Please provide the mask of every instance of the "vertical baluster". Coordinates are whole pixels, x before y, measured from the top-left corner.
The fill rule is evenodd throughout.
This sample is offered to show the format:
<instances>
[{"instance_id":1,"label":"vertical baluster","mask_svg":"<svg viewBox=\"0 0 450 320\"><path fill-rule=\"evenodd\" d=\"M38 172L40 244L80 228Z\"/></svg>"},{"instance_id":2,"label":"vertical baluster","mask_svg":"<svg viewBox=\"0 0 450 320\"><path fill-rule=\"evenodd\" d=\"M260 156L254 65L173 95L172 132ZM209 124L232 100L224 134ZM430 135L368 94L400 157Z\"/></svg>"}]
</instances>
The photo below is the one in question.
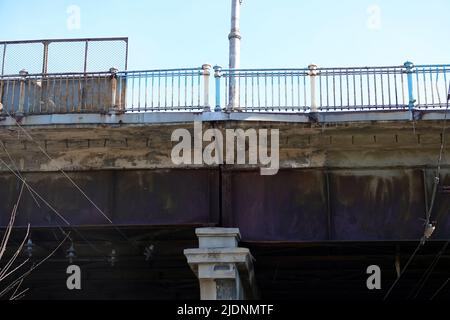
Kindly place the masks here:
<instances>
[{"instance_id":1,"label":"vertical baluster","mask_svg":"<svg viewBox=\"0 0 450 320\"><path fill-rule=\"evenodd\" d=\"M400 75L401 83L402 99L402 105L407 105L405 97L405 94L404 75L402 72Z\"/></svg>"},{"instance_id":2,"label":"vertical baluster","mask_svg":"<svg viewBox=\"0 0 450 320\"><path fill-rule=\"evenodd\" d=\"M273 72L270 72L271 82L271 100L272 112L274 109L274 104L275 106L274 99L274 76Z\"/></svg>"},{"instance_id":3,"label":"vertical baluster","mask_svg":"<svg viewBox=\"0 0 450 320\"><path fill-rule=\"evenodd\" d=\"M423 67L422 70L423 77L424 89L425 102L425 106L429 105L428 104L428 100L427 87L426 74L425 67Z\"/></svg>"},{"instance_id":4,"label":"vertical baluster","mask_svg":"<svg viewBox=\"0 0 450 320\"><path fill-rule=\"evenodd\" d=\"M267 89L267 74L268 73L264 72L264 100L265 102L264 101L264 106L267 110L268 106Z\"/></svg>"},{"instance_id":5,"label":"vertical baluster","mask_svg":"<svg viewBox=\"0 0 450 320\"><path fill-rule=\"evenodd\" d=\"M360 103L361 101L360 109L362 110L364 107L364 97L363 80L363 73L362 69L359 69L360 85L360 92L361 96Z\"/></svg>"},{"instance_id":6,"label":"vertical baluster","mask_svg":"<svg viewBox=\"0 0 450 320\"><path fill-rule=\"evenodd\" d=\"M295 107L294 94L294 74L295 73L291 72L291 102L292 110L293 112Z\"/></svg>"},{"instance_id":7,"label":"vertical baluster","mask_svg":"<svg viewBox=\"0 0 450 320\"><path fill-rule=\"evenodd\" d=\"M431 66L429 69L430 80L431 98L432 106L435 106L434 89L433 76L433 72Z\"/></svg>"},{"instance_id":8,"label":"vertical baluster","mask_svg":"<svg viewBox=\"0 0 450 320\"><path fill-rule=\"evenodd\" d=\"M329 109L330 107L330 103L329 98L330 94L329 87L329 70L324 71L326 72L325 76L326 84L326 96L327 104L326 108Z\"/></svg>"},{"instance_id":9,"label":"vertical baluster","mask_svg":"<svg viewBox=\"0 0 450 320\"><path fill-rule=\"evenodd\" d=\"M144 90L145 88L144 106L144 110L147 111L148 105L148 72L145 72L145 85Z\"/></svg>"},{"instance_id":10,"label":"vertical baluster","mask_svg":"<svg viewBox=\"0 0 450 320\"><path fill-rule=\"evenodd\" d=\"M368 99L368 103L369 111L371 108L371 99L370 82L370 73L369 68L366 68L365 70L366 74L367 86Z\"/></svg>"},{"instance_id":11,"label":"vertical baluster","mask_svg":"<svg viewBox=\"0 0 450 320\"><path fill-rule=\"evenodd\" d=\"M443 66L444 77L445 91L444 90L446 99L445 108L447 108L448 101L450 100L450 87L447 81L447 71L445 66Z\"/></svg>"},{"instance_id":12,"label":"vertical baluster","mask_svg":"<svg viewBox=\"0 0 450 320\"><path fill-rule=\"evenodd\" d=\"M342 69L341 69L337 72L339 72L339 87L340 103L340 108L342 111L343 107L343 98L342 81Z\"/></svg>"},{"instance_id":13,"label":"vertical baluster","mask_svg":"<svg viewBox=\"0 0 450 320\"><path fill-rule=\"evenodd\" d=\"M397 69L394 69L394 86L395 92L394 90L395 94L395 104L398 108L399 103L398 101L398 97L397 80Z\"/></svg>"},{"instance_id":14,"label":"vertical baluster","mask_svg":"<svg viewBox=\"0 0 450 320\"><path fill-rule=\"evenodd\" d=\"M228 84L229 80L228 82L229 73L226 73L225 76L225 83L224 90L225 102L225 106L228 106Z\"/></svg>"},{"instance_id":15,"label":"vertical baluster","mask_svg":"<svg viewBox=\"0 0 450 320\"><path fill-rule=\"evenodd\" d=\"M420 107L421 103L420 89L419 78L419 71L420 70L416 69L416 82L417 98L417 106Z\"/></svg>"},{"instance_id":16,"label":"vertical baluster","mask_svg":"<svg viewBox=\"0 0 450 320\"><path fill-rule=\"evenodd\" d=\"M284 108L285 110L288 104L288 90L287 85L288 87L287 80L287 72L285 71L283 71L284 83L285 99Z\"/></svg>"},{"instance_id":17,"label":"vertical baluster","mask_svg":"<svg viewBox=\"0 0 450 320\"><path fill-rule=\"evenodd\" d=\"M280 111L281 103L281 86L280 81L281 81L280 77L280 73L277 73L278 83L278 108Z\"/></svg>"},{"instance_id":18,"label":"vertical baluster","mask_svg":"<svg viewBox=\"0 0 450 320\"><path fill-rule=\"evenodd\" d=\"M251 80L251 108L252 110L255 106L254 99L254 79L255 75L253 74L252 73Z\"/></svg>"},{"instance_id":19,"label":"vertical baluster","mask_svg":"<svg viewBox=\"0 0 450 320\"><path fill-rule=\"evenodd\" d=\"M353 95L354 101L353 99L354 104L353 105L354 109L356 109L357 103L357 95L356 91L357 93L356 86L356 69L354 69L352 70L353 86Z\"/></svg>"},{"instance_id":20,"label":"vertical baluster","mask_svg":"<svg viewBox=\"0 0 450 320\"><path fill-rule=\"evenodd\" d=\"M169 106L168 103L168 81L169 73L167 70L164 74L164 110L167 110ZM192 81L194 80L192 77ZM194 75L191 76L194 77ZM193 107L193 102L192 105Z\"/></svg>"},{"instance_id":21,"label":"vertical baluster","mask_svg":"<svg viewBox=\"0 0 450 320\"><path fill-rule=\"evenodd\" d=\"M335 75L335 71L333 68L332 73L332 78L333 88L332 86L333 92L333 106L334 108L332 109L336 109L336 82Z\"/></svg>"},{"instance_id":22,"label":"vertical baluster","mask_svg":"<svg viewBox=\"0 0 450 320\"><path fill-rule=\"evenodd\" d=\"M322 102L322 77L319 73L319 95L320 107L321 109L323 105ZM306 111L306 102L303 107L303 110ZM300 80L300 75L298 76L299 78ZM299 93L299 97L300 99L300 95ZM298 87L300 88L300 86ZM298 90L300 91L300 89ZM300 106L300 103L299 104Z\"/></svg>"},{"instance_id":23,"label":"vertical baluster","mask_svg":"<svg viewBox=\"0 0 450 320\"><path fill-rule=\"evenodd\" d=\"M389 107L390 108L392 108L391 90L391 80L390 69L388 69L387 71L387 75L388 85L387 83L388 91Z\"/></svg>"},{"instance_id":24,"label":"vertical baluster","mask_svg":"<svg viewBox=\"0 0 450 320\"><path fill-rule=\"evenodd\" d=\"M349 75L349 69L346 69L346 87L347 91L346 89L347 97L347 109L350 109L350 92Z\"/></svg>"},{"instance_id":25,"label":"vertical baluster","mask_svg":"<svg viewBox=\"0 0 450 320\"><path fill-rule=\"evenodd\" d=\"M373 72L374 78L373 76L374 86L374 96L375 104L375 108L378 108L377 90L377 79L376 77L377 73L377 69L374 68Z\"/></svg>"},{"instance_id":26,"label":"vertical baluster","mask_svg":"<svg viewBox=\"0 0 450 320\"><path fill-rule=\"evenodd\" d=\"M194 71L192 71L191 74L191 107L194 107Z\"/></svg>"},{"instance_id":27,"label":"vertical baluster","mask_svg":"<svg viewBox=\"0 0 450 320\"><path fill-rule=\"evenodd\" d=\"M260 92L260 76L258 72L257 74L257 92L258 106L258 110L261 110Z\"/></svg>"},{"instance_id":28,"label":"vertical baluster","mask_svg":"<svg viewBox=\"0 0 450 320\"><path fill-rule=\"evenodd\" d=\"M305 104L306 107L307 104L307 95L306 80L307 76L305 75L303 78L303 96Z\"/></svg>"},{"instance_id":29,"label":"vertical baluster","mask_svg":"<svg viewBox=\"0 0 450 320\"><path fill-rule=\"evenodd\" d=\"M384 90L384 70L381 69L380 72L381 92L382 104L383 108L385 107Z\"/></svg>"}]
</instances>

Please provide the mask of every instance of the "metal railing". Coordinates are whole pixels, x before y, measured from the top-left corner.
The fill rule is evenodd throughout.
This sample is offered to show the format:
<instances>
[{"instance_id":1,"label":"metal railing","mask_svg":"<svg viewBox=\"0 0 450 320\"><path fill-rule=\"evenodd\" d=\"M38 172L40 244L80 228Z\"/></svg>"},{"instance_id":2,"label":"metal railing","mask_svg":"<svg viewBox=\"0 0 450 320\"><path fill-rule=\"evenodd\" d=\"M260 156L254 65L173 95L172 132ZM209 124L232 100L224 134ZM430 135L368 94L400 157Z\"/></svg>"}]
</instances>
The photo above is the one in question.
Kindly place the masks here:
<instances>
[{"instance_id":1,"label":"metal railing","mask_svg":"<svg viewBox=\"0 0 450 320\"><path fill-rule=\"evenodd\" d=\"M69 113L104 113L112 111L117 112L168 111L209 111L209 79L211 66L205 65L200 68L139 71L128 71L120 72L113 67L108 72L86 73L28 74L24 69L17 75L0 76L0 106L3 114L22 114Z\"/></svg>"},{"instance_id":2,"label":"metal railing","mask_svg":"<svg viewBox=\"0 0 450 320\"><path fill-rule=\"evenodd\" d=\"M321 68L314 65L301 69L273 69L223 70L219 67L214 67L216 83L216 111L223 110L269 112L296 112L377 110L425 109L446 107L447 93L449 86L447 78L450 71L450 65L426 65L416 66L408 62L401 66L383 67ZM230 83L235 84L238 97L234 98L230 97L231 89Z\"/></svg>"},{"instance_id":3,"label":"metal railing","mask_svg":"<svg viewBox=\"0 0 450 320\"><path fill-rule=\"evenodd\" d=\"M91 73L75 73L49 74L45 76L41 74L32 74L22 71L20 74L1 77L0 84L0 102L2 105L2 113L11 114L33 114L56 113L101 112L106 112L117 102L124 93L114 90L116 80L114 75L109 72Z\"/></svg>"},{"instance_id":4,"label":"metal railing","mask_svg":"<svg viewBox=\"0 0 450 320\"><path fill-rule=\"evenodd\" d=\"M199 68L192 68L176 69L122 72L118 73L119 85L119 90L124 86L127 88L126 93L126 98L122 107L128 111L134 112L151 111L209 111L209 79L211 66L206 64Z\"/></svg>"},{"instance_id":5,"label":"metal railing","mask_svg":"<svg viewBox=\"0 0 450 320\"><path fill-rule=\"evenodd\" d=\"M384 67L330 68L319 68L313 64L303 69L293 69L223 70L219 67L214 67L215 87L215 111L270 112L292 113L305 112L434 109L447 108L450 65L422 65L416 66L408 62L401 66ZM112 68L107 72L85 73L73 73L29 74L24 70L15 75L0 76L0 106L6 114L78 113L89 112L93 113L120 112L163 112L190 111L197 112L210 111L210 86L211 66L206 64L201 67L193 68L138 71L122 71ZM230 93L235 95L231 100Z\"/></svg>"}]
</instances>

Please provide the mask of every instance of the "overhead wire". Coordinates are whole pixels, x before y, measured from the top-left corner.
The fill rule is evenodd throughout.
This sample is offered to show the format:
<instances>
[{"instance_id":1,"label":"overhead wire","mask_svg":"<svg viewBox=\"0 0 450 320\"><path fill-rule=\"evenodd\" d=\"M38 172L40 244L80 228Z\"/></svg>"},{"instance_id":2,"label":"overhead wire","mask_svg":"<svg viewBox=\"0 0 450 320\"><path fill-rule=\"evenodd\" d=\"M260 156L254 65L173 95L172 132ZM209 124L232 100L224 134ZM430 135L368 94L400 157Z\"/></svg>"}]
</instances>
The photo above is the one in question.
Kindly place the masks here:
<instances>
[{"instance_id":1,"label":"overhead wire","mask_svg":"<svg viewBox=\"0 0 450 320\"><path fill-rule=\"evenodd\" d=\"M384 301L388 298L390 294L401 278L421 247L424 246L429 236L427 234L427 228L434 227L430 224L431 220L431 215L434 208L435 200L440 180L441 165L443 156L445 150L446 142L445 135L446 131L447 115L449 106L450 94L450 88L449 86L444 116L443 125L441 133L441 140L440 147L434 180L433 189L431 198L430 203L426 212L425 221L425 227L424 234L420 240L419 243L407 262L400 274L389 288L383 299ZM437 73L435 85L437 93L437 97L439 102L439 106L442 106L441 102L438 85L438 81L439 73ZM446 87L447 90L447 83L445 83Z\"/></svg>"}]
</instances>

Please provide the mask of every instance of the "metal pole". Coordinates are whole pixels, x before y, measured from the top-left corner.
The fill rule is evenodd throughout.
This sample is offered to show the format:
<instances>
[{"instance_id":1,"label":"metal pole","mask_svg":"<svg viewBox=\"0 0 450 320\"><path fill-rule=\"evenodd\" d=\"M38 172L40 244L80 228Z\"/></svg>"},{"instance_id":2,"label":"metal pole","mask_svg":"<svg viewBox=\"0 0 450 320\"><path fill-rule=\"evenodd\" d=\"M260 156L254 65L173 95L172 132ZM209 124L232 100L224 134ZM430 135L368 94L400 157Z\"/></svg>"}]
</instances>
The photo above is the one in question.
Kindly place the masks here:
<instances>
[{"instance_id":1,"label":"metal pole","mask_svg":"<svg viewBox=\"0 0 450 320\"><path fill-rule=\"evenodd\" d=\"M412 75L414 71L414 64L411 62L408 61L404 63L404 67L406 68L407 79L408 87L408 92L409 100L408 105L410 112L413 109L416 101L414 98L413 87L413 77Z\"/></svg>"},{"instance_id":2,"label":"metal pole","mask_svg":"<svg viewBox=\"0 0 450 320\"><path fill-rule=\"evenodd\" d=\"M229 100L228 111L236 110L239 106L239 88L237 84L236 77L233 70L240 68L240 43L241 39L240 28L240 10L241 0L232 0L231 31L228 37L229 39L229 67L230 71L229 92Z\"/></svg>"},{"instance_id":3,"label":"metal pole","mask_svg":"<svg viewBox=\"0 0 450 320\"><path fill-rule=\"evenodd\" d=\"M87 40L85 41L85 45L84 62L84 73L87 73L87 69L88 57L88 49L89 41Z\"/></svg>"},{"instance_id":4,"label":"metal pole","mask_svg":"<svg viewBox=\"0 0 450 320\"><path fill-rule=\"evenodd\" d=\"M6 54L6 50L7 44L4 44L3 51L2 65L1 70L1 74L3 77L4 73L5 62Z\"/></svg>"},{"instance_id":5,"label":"metal pole","mask_svg":"<svg viewBox=\"0 0 450 320\"><path fill-rule=\"evenodd\" d=\"M43 75L46 75L48 71L48 55L49 43L51 43L47 41L43 41L43 62L42 71Z\"/></svg>"}]
</instances>

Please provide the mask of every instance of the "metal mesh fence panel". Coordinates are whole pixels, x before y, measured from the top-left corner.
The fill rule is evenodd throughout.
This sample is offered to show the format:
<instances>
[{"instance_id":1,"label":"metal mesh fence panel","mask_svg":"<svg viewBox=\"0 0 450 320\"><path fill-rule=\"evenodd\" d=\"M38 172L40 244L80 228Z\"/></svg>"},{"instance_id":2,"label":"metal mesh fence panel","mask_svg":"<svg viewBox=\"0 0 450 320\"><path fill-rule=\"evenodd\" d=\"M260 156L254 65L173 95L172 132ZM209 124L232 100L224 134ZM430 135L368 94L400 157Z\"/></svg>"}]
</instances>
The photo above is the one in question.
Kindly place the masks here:
<instances>
[{"instance_id":1,"label":"metal mesh fence panel","mask_svg":"<svg viewBox=\"0 0 450 320\"><path fill-rule=\"evenodd\" d=\"M43 48L44 48L42 43L20 43L8 44L7 42L5 51L4 62L4 67L3 74L18 74L20 70L25 69L30 73L41 73L43 64Z\"/></svg>"},{"instance_id":2,"label":"metal mesh fence panel","mask_svg":"<svg viewBox=\"0 0 450 320\"><path fill-rule=\"evenodd\" d=\"M62 39L0 42L0 59L2 75L9 75L18 74L20 70L25 69L31 74L44 73L80 73L108 71L112 66L124 72L127 66L127 60L128 38L95 38L93 39Z\"/></svg>"},{"instance_id":3,"label":"metal mesh fence panel","mask_svg":"<svg viewBox=\"0 0 450 320\"><path fill-rule=\"evenodd\" d=\"M85 49L85 42L51 42L48 47L48 66L47 73L57 73L82 72L84 71Z\"/></svg>"},{"instance_id":4,"label":"metal mesh fence panel","mask_svg":"<svg viewBox=\"0 0 450 320\"><path fill-rule=\"evenodd\" d=\"M127 44L125 41L94 41L88 43L87 58L87 72L107 71L113 67L118 69L122 71L126 70L126 66Z\"/></svg>"}]
</instances>

